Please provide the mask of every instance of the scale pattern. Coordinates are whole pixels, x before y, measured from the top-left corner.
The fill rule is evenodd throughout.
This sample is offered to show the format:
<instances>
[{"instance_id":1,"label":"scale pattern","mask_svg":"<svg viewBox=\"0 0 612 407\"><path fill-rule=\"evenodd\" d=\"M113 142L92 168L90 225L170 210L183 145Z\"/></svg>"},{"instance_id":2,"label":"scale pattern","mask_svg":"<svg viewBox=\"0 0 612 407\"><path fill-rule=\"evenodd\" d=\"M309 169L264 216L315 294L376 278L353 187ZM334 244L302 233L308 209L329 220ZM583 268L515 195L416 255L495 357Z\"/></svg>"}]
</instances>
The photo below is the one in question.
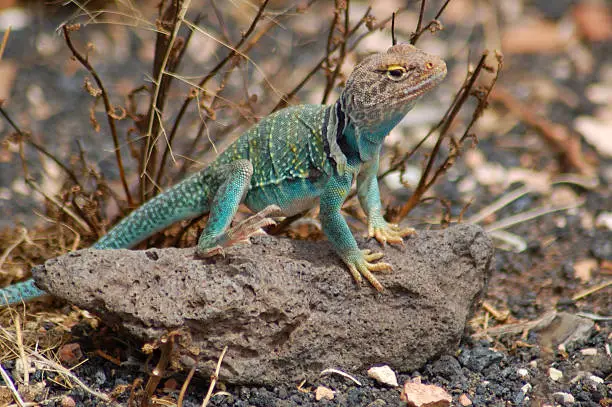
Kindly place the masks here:
<instances>
[{"instance_id":1,"label":"scale pattern","mask_svg":"<svg viewBox=\"0 0 612 407\"><path fill-rule=\"evenodd\" d=\"M231 228L231 222L241 202L256 212L271 208L278 209L286 216L298 213L319 204L322 229L357 282L364 277L380 292L383 288L371 272L391 270L390 264L376 262L383 254L360 250L340 210L355 180L360 203L368 218L369 235L381 242L399 243L414 229L388 224L382 216L377 176L381 146L387 134L405 115L422 95L439 84L446 74L446 66L443 60L407 44L392 46L387 52L370 55L354 68L339 99L333 105L301 105L287 108L264 118L241 136L208 167L198 172L142 205L119 223L92 247L98 249L129 248L175 222L208 213L209 220L198 242L197 254L204 256L222 252L223 247L244 240L265 222L255 216L239 227ZM14 303L44 294L31 280L0 290L0 297Z\"/></svg>"}]
</instances>

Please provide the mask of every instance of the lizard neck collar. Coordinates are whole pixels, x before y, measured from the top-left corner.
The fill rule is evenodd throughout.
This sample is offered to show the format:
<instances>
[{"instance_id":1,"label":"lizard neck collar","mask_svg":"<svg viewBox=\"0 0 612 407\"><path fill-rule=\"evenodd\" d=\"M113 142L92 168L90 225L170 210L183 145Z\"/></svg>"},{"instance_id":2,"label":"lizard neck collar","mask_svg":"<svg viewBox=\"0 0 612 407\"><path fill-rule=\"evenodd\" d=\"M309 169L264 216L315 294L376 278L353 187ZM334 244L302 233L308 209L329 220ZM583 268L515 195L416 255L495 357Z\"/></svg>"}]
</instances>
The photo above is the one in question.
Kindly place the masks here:
<instances>
[{"instance_id":1,"label":"lizard neck collar","mask_svg":"<svg viewBox=\"0 0 612 407\"><path fill-rule=\"evenodd\" d=\"M359 115L354 115L350 108L351 102L344 91L338 100L330 107L329 112L330 119L328 123L327 140L329 147L329 155L336 163L338 172L342 174L346 163L346 157L353 155L358 155L360 161L365 162L371 160L379 151L384 139L388 134L403 118L412 108L417 100L413 100L403 105L403 109L399 110L390 109L386 112L382 112L376 120L361 120Z\"/></svg>"}]
</instances>

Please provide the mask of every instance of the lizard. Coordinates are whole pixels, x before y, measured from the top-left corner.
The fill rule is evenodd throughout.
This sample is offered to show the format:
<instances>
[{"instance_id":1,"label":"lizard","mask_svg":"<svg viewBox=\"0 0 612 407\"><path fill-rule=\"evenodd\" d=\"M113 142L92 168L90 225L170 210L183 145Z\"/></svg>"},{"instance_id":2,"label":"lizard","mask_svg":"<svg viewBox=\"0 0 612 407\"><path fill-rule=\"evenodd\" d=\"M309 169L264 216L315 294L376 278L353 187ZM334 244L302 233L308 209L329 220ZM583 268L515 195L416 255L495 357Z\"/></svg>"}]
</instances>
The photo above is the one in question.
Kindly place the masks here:
<instances>
[{"instance_id":1,"label":"lizard","mask_svg":"<svg viewBox=\"0 0 612 407\"><path fill-rule=\"evenodd\" d=\"M298 105L284 108L264 118L244 133L209 165L141 205L116 225L93 245L94 249L130 248L159 231L178 221L208 214L208 220L198 240L195 256L206 257L223 253L223 248L248 239L263 227L273 224L272 215L292 216L318 205L322 230L358 284L364 277L378 292L384 288L372 272L391 271L392 265L379 261L384 253L361 250L340 211L355 181L359 203L367 216L368 236L374 238L383 246L387 243L402 244L404 238L416 231L412 228L389 223L383 217L377 177L381 149L384 139L423 95L438 85L446 75L447 69L444 60L408 44L396 44L384 52L369 55L355 66L337 100L331 105ZM30 279L0 290L0 297L12 304L46 294ZM242 202L256 214L232 228L231 222Z\"/></svg>"}]
</instances>

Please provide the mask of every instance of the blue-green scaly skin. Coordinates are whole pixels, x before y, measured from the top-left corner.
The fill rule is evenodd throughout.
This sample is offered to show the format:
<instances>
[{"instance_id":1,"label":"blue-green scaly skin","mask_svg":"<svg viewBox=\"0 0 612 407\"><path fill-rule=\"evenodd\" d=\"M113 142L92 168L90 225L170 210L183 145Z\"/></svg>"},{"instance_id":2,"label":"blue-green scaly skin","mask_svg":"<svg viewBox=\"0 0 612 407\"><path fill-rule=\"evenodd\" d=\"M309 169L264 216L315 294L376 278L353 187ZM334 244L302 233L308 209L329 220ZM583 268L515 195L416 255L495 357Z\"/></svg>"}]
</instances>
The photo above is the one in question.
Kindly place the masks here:
<instances>
[{"instance_id":1,"label":"blue-green scaly skin","mask_svg":"<svg viewBox=\"0 0 612 407\"><path fill-rule=\"evenodd\" d=\"M92 247L96 249L129 248L177 221L209 214L208 222L198 242L197 253L203 253L230 240L227 231L239 205L243 203L255 213L271 205L277 205L286 217L319 205L322 228L335 250L358 280L361 272L378 290L382 288L374 277L368 277L369 270L378 270L366 261L380 258L368 257L360 250L340 210L356 179L359 202L367 215L370 229L391 230L381 212L381 203L377 180L380 150L385 137L412 107L419 96L437 84L446 73L446 67L442 61L408 45L394 46L385 54L377 54L355 68L353 82L363 81L351 87L351 77L340 99L333 106L301 105L287 108L266 117L239 138L210 165L142 205L119 223ZM406 62L407 72L411 72L407 63L419 62L422 66L427 58L435 58L437 74L427 73L395 91L392 78L368 89L371 81L380 78L380 69ZM45 294L29 280L0 290L0 299L13 303ZM388 97L389 103L368 107L371 97ZM407 57L400 52L413 53Z\"/></svg>"}]
</instances>

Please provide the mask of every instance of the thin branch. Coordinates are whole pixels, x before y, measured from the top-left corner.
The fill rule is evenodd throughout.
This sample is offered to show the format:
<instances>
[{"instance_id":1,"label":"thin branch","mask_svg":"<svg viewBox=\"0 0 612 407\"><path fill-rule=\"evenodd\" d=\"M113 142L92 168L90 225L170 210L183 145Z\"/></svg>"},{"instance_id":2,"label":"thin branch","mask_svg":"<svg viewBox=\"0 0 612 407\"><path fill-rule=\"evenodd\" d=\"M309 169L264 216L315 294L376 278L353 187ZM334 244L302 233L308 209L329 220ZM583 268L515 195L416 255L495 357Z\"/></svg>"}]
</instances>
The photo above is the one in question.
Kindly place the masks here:
<instances>
[{"instance_id":1,"label":"thin branch","mask_svg":"<svg viewBox=\"0 0 612 407\"><path fill-rule=\"evenodd\" d=\"M22 407L26 406L25 402L21 397L13 382L8 374L3 367L1 363L0 365L0 374L3 379L4 383L8 386L12 394L14 399L19 406Z\"/></svg>"},{"instance_id":2,"label":"thin branch","mask_svg":"<svg viewBox=\"0 0 612 407\"><path fill-rule=\"evenodd\" d=\"M342 40L341 39L339 54L336 66L330 78L328 78L325 90L323 95L321 104L326 104L329 96L331 93L346 57L346 46L348 39L350 26L349 17L349 11L350 1L347 0L345 4L339 2L337 11L336 11L334 20L337 25L338 16L340 11L340 7L344 5L344 24ZM330 64L329 42L333 36L332 34L335 28L335 25L330 31L330 38L328 38L328 58L327 63Z\"/></svg>"},{"instance_id":3,"label":"thin branch","mask_svg":"<svg viewBox=\"0 0 612 407\"><path fill-rule=\"evenodd\" d=\"M225 65L239 53L239 49L251 34L262 17L269 0L265 0L259 8L257 14L249 27L235 46L231 48L231 49L227 56L223 59L204 77L198 82L198 88L203 88L209 80L215 76ZM170 132L169 139L173 140L178 129L180 123L191 102L194 98L190 93L185 99L173 124L173 126Z\"/></svg>"},{"instance_id":4,"label":"thin branch","mask_svg":"<svg viewBox=\"0 0 612 407\"><path fill-rule=\"evenodd\" d=\"M63 169L70 178L76 185L81 186L74 172L65 165L56 157L49 152L42 146L33 141L31 137L27 134L22 131L3 108L0 102L0 112L2 115L25 142L29 145L33 147L38 151L49 158L56 163L59 167Z\"/></svg>"},{"instance_id":5,"label":"thin branch","mask_svg":"<svg viewBox=\"0 0 612 407\"><path fill-rule=\"evenodd\" d=\"M281 109L288 105L288 101L292 99L311 78L318 72L328 59L328 54L325 54L319 61L303 79L300 83L299 83L288 93L284 94L276 106L272 109L271 113ZM356 25L351 29L347 38L350 38L365 22L371 11L371 7L368 7L364 15ZM356 43L376 29L375 27L372 30L365 34L356 41ZM340 44L335 44L332 48L330 52L333 52L340 47ZM383 26L390 18L377 25L377 28ZM348 50L350 51L354 48L355 44Z\"/></svg>"},{"instance_id":6,"label":"thin branch","mask_svg":"<svg viewBox=\"0 0 612 407\"><path fill-rule=\"evenodd\" d=\"M114 109L111 103L107 92L98 74L86 57L85 57L77 51L73 44L69 33L70 31L69 27L63 24L62 28L66 42L73 55L88 71L93 77L101 92L101 96L104 103L107 119L113 141L116 159L122 184L127 201L130 206L134 205L126 178L122 157L114 116Z\"/></svg>"},{"instance_id":7,"label":"thin branch","mask_svg":"<svg viewBox=\"0 0 612 407\"><path fill-rule=\"evenodd\" d=\"M161 186L163 176L166 166L166 162L172 150L172 146L176 133L174 125L172 131L169 136L167 140L163 155L162 156L155 181L157 185ZM183 46L181 52L177 58L178 59L177 63L181 61L186 50L193 35L194 30L190 30L186 38ZM181 117L186 112L182 109L184 108L186 109L186 105L182 105L178 115ZM201 15L197 15L194 21L194 24L198 25L202 17Z\"/></svg>"},{"instance_id":8,"label":"thin branch","mask_svg":"<svg viewBox=\"0 0 612 407\"><path fill-rule=\"evenodd\" d=\"M228 349L228 346L225 346L222 351L217 363L216 368L211 378L211 382L206 395L202 403L201 407L206 407L208 404L212 395L215 385L219 378L219 374L222 362L223 359Z\"/></svg>"},{"instance_id":9,"label":"thin branch","mask_svg":"<svg viewBox=\"0 0 612 407\"><path fill-rule=\"evenodd\" d=\"M427 163L422 175L416 188L409 200L402 206L399 212L394 218L394 222L398 222L406 216L418 203L425 192L433 183L441 173L446 170L449 163L448 159L430 179L428 179L442 144L452 123L470 94L475 82L484 66L488 52L484 51L477 66L465 85L455 98L449 109L442 120L436 127L440 128L438 138L434 147L431 152Z\"/></svg>"},{"instance_id":10,"label":"thin branch","mask_svg":"<svg viewBox=\"0 0 612 407\"><path fill-rule=\"evenodd\" d=\"M191 0L180 1L176 2L176 6L181 8L177 11L173 8L169 9L166 14L170 13L174 13L175 19L172 32L167 40L165 52L161 61L154 63L154 92L152 98L148 116L149 116L147 132L145 136L145 145L142 152L140 165L141 169L140 195L143 202L148 196L149 177L154 174L156 144L162 120L161 116L163 112L168 83L164 78L167 66L171 58L171 54L176 51L175 45L181 25L190 6ZM158 50L165 39L164 34L159 33L158 36Z\"/></svg>"},{"instance_id":11,"label":"thin branch","mask_svg":"<svg viewBox=\"0 0 612 407\"><path fill-rule=\"evenodd\" d=\"M411 35L410 39L410 43L414 46L420 37L425 31L429 30L433 32L441 29L441 24L438 20L451 0L446 0L437 13L434 18L425 27L421 27L425 4L425 0L422 0L420 13L416 31Z\"/></svg>"}]
</instances>

